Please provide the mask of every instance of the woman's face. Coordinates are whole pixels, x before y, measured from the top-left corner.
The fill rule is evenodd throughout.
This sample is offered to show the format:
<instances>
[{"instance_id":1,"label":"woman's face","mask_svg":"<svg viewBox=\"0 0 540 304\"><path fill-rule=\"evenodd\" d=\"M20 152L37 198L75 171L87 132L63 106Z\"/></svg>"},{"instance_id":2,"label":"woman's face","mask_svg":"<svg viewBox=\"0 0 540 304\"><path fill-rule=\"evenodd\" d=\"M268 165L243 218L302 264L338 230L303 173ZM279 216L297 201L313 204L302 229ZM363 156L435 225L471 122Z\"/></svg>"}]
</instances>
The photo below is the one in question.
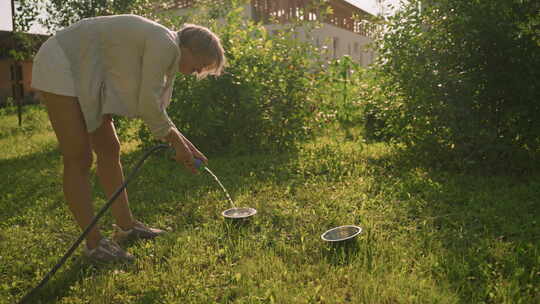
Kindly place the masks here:
<instances>
[{"instance_id":1,"label":"woman's face","mask_svg":"<svg viewBox=\"0 0 540 304\"><path fill-rule=\"evenodd\" d=\"M185 48L181 48L181 57L179 65L179 71L185 75L198 74L202 72L207 65L193 54L189 49Z\"/></svg>"}]
</instances>

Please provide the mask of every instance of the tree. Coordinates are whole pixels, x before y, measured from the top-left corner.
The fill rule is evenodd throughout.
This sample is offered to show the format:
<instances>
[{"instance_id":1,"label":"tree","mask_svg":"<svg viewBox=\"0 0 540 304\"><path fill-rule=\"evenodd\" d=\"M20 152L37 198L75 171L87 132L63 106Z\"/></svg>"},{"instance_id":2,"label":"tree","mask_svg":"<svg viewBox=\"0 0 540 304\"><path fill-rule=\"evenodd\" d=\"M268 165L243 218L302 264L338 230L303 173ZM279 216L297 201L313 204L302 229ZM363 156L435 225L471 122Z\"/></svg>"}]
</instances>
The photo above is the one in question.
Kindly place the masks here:
<instances>
[{"instance_id":1,"label":"tree","mask_svg":"<svg viewBox=\"0 0 540 304\"><path fill-rule=\"evenodd\" d=\"M379 54L378 69L385 80L383 87L388 91L399 91L400 98L382 99L370 105L384 123L384 130L422 155L447 155L465 162L489 161L503 163L507 160L516 160L517 155L538 156L540 152L540 30L540 2L533 0L512 0L500 1L482 0L472 1L450 0L427 1L411 0L396 15L389 18L386 31L379 40Z\"/></svg>"},{"instance_id":2,"label":"tree","mask_svg":"<svg viewBox=\"0 0 540 304\"><path fill-rule=\"evenodd\" d=\"M135 14L146 15L153 12L152 8L156 6L157 1L153 0L86 0L82 1L78 0L17 0L16 22L17 28L21 31L27 31L32 24L38 24L44 27L47 32L53 33L78 21L84 18L116 14L133 13Z\"/></svg>"}]
</instances>

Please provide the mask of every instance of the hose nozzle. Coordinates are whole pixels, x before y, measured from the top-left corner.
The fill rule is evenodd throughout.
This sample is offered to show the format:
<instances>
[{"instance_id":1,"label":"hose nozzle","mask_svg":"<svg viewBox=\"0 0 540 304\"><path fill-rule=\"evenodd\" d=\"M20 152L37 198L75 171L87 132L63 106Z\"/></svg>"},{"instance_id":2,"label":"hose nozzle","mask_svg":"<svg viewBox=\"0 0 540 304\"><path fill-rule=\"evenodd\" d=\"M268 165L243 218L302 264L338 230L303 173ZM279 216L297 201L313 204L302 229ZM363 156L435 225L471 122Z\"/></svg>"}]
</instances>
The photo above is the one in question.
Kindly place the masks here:
<instances>
[{"instance_id":1,"label":"hose nozzle","mask_svg":"<svg viewBox=\"0 0 540 304\"><path fill-rule=\"evenodd\" d=\"M196 158L194 158L194 165L197 170L203 170L205 166L204 162L200 159Z\"/></svg>"}]
</instances>

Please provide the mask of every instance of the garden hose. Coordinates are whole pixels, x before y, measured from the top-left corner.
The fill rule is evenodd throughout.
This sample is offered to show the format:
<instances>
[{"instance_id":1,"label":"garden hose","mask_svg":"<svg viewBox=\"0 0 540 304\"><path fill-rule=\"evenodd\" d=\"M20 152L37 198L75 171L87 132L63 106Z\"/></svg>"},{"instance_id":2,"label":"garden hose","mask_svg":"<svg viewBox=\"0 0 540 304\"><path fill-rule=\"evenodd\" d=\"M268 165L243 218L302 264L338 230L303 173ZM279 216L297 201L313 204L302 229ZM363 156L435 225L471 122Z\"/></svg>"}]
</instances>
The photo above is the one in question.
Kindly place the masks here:
<instances>
[{"instance_id":1,"label":"garden hose","mask_svg":"<svg viewBox=\"0 0 540 304\"><path fill-rule=\"evenodd\" d=\"M164 144L160 144L147 151L135 166L123 183L104 206L100 209L91 222L69 249L53 268L44 276L40 283L28 292L18 303L20 304L25 303L42 287L46 284L49 280L74 252L90 231L96 224L126 187L131 180L133 179L144 162L152 153L158 150L169 148L169 146Z\"/></svg>"}]
</instances>

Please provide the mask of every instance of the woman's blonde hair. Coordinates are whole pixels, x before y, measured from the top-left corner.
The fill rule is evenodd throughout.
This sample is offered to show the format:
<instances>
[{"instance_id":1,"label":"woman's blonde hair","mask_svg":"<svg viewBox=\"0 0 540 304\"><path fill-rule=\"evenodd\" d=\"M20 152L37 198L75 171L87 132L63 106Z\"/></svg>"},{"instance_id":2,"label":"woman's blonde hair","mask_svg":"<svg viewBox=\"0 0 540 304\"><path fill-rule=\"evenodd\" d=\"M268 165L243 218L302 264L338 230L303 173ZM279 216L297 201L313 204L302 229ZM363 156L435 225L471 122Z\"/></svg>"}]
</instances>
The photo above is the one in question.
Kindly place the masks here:
<instances>
[{"instance_id":1,"label":"woman's blonde hair","mask_svg":"<svg viewBox=\"0 0 540 304\"><path fill-rule=\"evenodd\" d=\"M202 26L190 24L185 24L178 32L180 46L188 49L201 60L208 64L207 68L197 75L197 79L201 79L209 75L214 75L218 76L222 74L226 61L223 47L222 46L219 37L207 28Z\"/></svg>"}]
</instances>

